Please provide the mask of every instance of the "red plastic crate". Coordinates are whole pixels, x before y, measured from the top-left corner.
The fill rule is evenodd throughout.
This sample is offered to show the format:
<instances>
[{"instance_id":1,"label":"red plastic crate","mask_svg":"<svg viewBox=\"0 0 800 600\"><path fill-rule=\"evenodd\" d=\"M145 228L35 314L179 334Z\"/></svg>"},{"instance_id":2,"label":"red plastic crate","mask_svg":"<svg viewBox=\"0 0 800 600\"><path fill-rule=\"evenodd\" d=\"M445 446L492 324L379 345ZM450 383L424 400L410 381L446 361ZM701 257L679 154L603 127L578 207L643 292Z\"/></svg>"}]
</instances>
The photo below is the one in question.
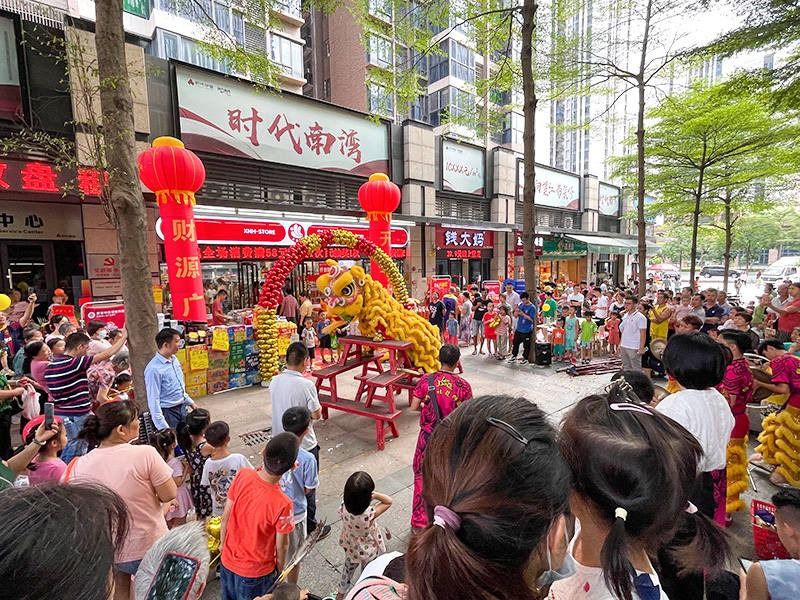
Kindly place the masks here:
<instances>
[{"instance_id":1,"label":"red plastic crate","mask_svg":"<svg viewBox=\"0 0 800 600\"><path fill-rule=\"evenodd\" d=\"M750 512L753 529L754 547L756 556L760 559L764 560L777 559L789 559L791 557L781 542L775 530L759 525L756 521L756 511L766 511L774 515L777 508L773 504L759 500L754 499L751 503Z\"/></svg>"}]
</instances>

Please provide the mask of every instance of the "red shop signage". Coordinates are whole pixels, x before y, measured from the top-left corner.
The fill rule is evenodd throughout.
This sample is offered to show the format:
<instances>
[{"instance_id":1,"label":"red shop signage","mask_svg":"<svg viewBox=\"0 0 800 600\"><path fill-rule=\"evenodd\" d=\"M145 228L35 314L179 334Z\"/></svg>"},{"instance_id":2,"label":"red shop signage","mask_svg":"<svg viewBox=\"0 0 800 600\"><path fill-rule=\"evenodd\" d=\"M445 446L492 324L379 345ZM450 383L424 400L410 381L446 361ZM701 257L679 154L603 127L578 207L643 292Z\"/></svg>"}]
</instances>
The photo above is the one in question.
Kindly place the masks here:
<instances>
[{"instance_id":1,"label":"red shop signage","mask_svg":"<svg viewBox=\"0 0 800 600\"><path fill-rule=\"evenodd\" d=\"M275 260L285 252L286 246L256 246L220 244L200 244L200 259L205 262L220 261L260 260ZM318 259L329 258L339 260L355 260L363 257L358 251L345 247L325 247L312 254L311 258ZM406 258L407 253L405 248L391 248L390 257L401 259Z\"/></svg>"},{"instance_id":2,"label":"red shop signage","mask_svg":"<svg viewBox=\"0 0 800 600\"><path fill-rule=\"evenodd\" d=\"M71 169L62 169L58 170L52 165L44 162L11 160L1 159L0 164L0 192L31 192L57 194L80 191L87 196L99 196L101 192L101 174L97 169L83 168L77 169L77 173Z\"/></svg>"},{"instance_id":3,"label":"red shop signage","mask_svg":"<svg viewBox=\"0 0 800 600\"><path fill-rule=\"evenodd\" d=\"M449 250L453 249L466 250L472 250L493 249L494 243L494 232L476 229L461 228L441 226L436 226L436 244L437 248ZM471 258L465 256L461 258Z\"/></svg>"},{"instance_id":4,"label":"red shop signage","mask_svg":"<svg viewBox=\"0 0 800 600\"><path fill-rule=\"evenodd\" d=\"M254 221L217 218L195 218L196 235L199 243L214 244L258 245L273 246L288 246L308 235L334 229L343 229L359 235L367 235L368 226L342 226L290 221ZM392 227L391 232L391 244L393 248L403 248L408 245L409 235L406 229ZM161 218L156 221L156 233L160 239L164 239L161 227Z\"/></svg>"}]
</instances>

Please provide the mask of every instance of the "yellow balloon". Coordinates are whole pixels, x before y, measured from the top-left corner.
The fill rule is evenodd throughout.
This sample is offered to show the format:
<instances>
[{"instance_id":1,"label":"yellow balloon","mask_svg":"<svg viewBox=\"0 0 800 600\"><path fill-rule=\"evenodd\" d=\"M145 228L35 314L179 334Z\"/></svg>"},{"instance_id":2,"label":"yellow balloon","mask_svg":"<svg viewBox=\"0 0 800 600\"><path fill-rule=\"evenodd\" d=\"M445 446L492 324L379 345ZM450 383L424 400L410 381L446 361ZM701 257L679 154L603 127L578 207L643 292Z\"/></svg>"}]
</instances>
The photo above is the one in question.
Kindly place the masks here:
<instances>
[{"instance_id":1,"label":"yellow balloon","mask_svg":"<svg viewBox=\"0 0 800 600\"><path fill-rule=\"evenodd\" d=\"M0 294L0 311L4 311L9 308L11 304L11 300L9 296L5 294Z\"/></svg>"},{"instance_id":2,"label":"yellow balloon","mask_svg":"<svg viewBox=\"0 0 800 600\"><path fill-rule=\"evenodd\" d=\"M544 305L542 308L543 312L550 312L551 308L552 308L550 304L544 304Z\"/></svg>"}]
</instances>

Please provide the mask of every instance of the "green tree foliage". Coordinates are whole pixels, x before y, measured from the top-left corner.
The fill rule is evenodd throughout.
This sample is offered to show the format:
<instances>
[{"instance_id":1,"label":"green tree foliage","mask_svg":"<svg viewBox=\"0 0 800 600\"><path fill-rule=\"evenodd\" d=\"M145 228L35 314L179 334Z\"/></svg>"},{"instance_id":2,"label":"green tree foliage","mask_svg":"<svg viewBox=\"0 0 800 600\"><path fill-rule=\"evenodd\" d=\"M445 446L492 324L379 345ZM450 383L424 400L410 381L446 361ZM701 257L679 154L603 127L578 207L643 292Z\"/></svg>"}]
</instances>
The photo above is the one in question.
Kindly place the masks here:
<instances>
[{"instance_id":1,"label":"green tree foliage","mask_svg":"<svg viewBox=\"0 0 800 600\"><path fill-rule=\"evenodd\" d=\"M671 219L691 225L691 278L695 273L701 215L709 218L731 236L737 215L749 207L753 210L763 209L770 199L768 190L781 185L784 177L797 171L800 161L795 141L800 130L795 122L781 114L773 114L762 97L746 94L732 94L730 85L706 87L696 84L685 94L668 98L648 115L655 123L648 129L645 141L647 150L646 173L648 190L660 199L651 209ZM630 169L636 157L624 157L620 163L621 167ZM721 217L724 224L713 220ZM734 240L729 236L728 247Z\"/></svg>"},{"instance_id":2,"label":"green tree foliage","mask_svg":"<svg viewBox=\"0 0 800 600\"><path fill-rule=\"evenodd\" d=\"M759 50L771 51L775 54L773 68L760 68L750 73L751 85L757 86L764 85L769 89L771 98L778 107L800 109L800 0L750 0L733 5L742 19L744 24L722 36L709 46L702 48L699 52L730 56L742 52Z\"/></svg>"}]
</instances>

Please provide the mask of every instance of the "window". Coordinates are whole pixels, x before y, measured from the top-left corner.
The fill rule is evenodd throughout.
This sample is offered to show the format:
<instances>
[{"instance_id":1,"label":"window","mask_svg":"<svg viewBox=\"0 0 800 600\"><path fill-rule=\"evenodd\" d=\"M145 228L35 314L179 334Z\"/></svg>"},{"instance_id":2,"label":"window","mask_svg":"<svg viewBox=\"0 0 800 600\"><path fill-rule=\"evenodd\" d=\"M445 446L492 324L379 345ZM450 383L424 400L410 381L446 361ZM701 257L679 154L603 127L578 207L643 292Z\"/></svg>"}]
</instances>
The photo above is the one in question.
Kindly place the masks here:
<instances>
[{"instance_id":1,"label":"window","mask_svg":"<svg viewBox=\"0 0 800 600\"><path fill-rule=\"evenodd\" d=\"M408 118L419 121L427 122L429 118L429 112L428 108L429 104L428 100L429 100L428 96L420 95L415 102L410 105Z\"/></svg>"},{"instance_id":2,"label":"window","mask_svg":"<svg viewBox=\"0 0 800 600\"><path fill-rule=\"evenodd\" d=\"M300 19L301 17L301 4L300 0L276 0L273 5L274 9L279 12Z\"/></svg>"},{"instance_id":3,"label":"window","mask_svg":"<svg viewBox=\"0 0 800 600\"><path fill-rule=\"evenodd\" d=\"M161 35L163 50L163 57L167 59L173 59L182 60L180 38L174 34L168 33L162 33Z\"/></svg>"},{"instance_id":4,"label":"window","mask_svg":"<svg viewBox=\"0 0 800 600\"><path fill-rule=\"evenodd\" d=\"M266 51L266 33L264 29L253 25L245 21L245 47L248 52Z\"/></svg>"},{"instance_id":5,"label":"window","mask_svg":"<svg viewBox=\"0 0 800 600\"><path fill-rule=\"evenodd\" d=\"M385 87L378 84L367 83L368 106L371 113L389 117L393 117L393 96L387 91Z\"/></svg>"},{"instance_id":6,"label":"window","mask_svg":"<svg viewBox=\"0 0 800 600\"><path fill-rule=\"evenodd\" d=\"M774 53L769 53L764 56L764 62L763 66L765 70L770 71L774 70ZM720 60L721 63L721 59Z\"/></svg>"},{"instance_id":7,"label":"window","mask_svg":"<svg viewBox=\"0 0 800 600\"><path fill-rule=\"evenodd\" d=\"M382 20L389 22L391 21L392 13L392 5L391 0L368 0L368 4L369 14Z\"/></svg>"},{"instance_id":8,"label":"window","mask_svg":"<svg viewBox=\"0 0 800 600\"><path fill-rule=\"evenodd\" d=\"M219 4L215 4L214 9L214 20L217 28L225 32L230 33L231 29L231 24L230 11L229 7Z\"/></svg>"},{"instance_id":9,"label":"window","mask_svg":"<svg viewBox=\"0 0 800 600\"><path fill-rule=\"evenodd\" d=\"M445 122L451 122L470 127L474 124L475 114L475 95L454 87L448 87L431 94L429 98L430 110L429 116L431 125L438 126Z\"/></svg>"},{"instance_id":10,"label":"window","mask_svg":"<svg viewBox=\"0 0 800 600\"><path fill-rule=\"evenodd\" d=\"M447 41L441 43L441 47L442 53L436 52L431 52L429 59L429 79L430 83L437 81L449 75L449 58L447 50Z\"/></svg>"},{"instance_id":11,"label":"window","mask_svg":"<svg viewBox=\"0 0 800 600\"><path fill-rule=\"evenodd\" d=\"M302 46L298 43L274 33L272 33L270 46L271 54L271 59L275 62L283 66L286 74L299 79L303 79L303 65Z\"/></svg>"},{"instance_id":12,"label":"window","mask_svg":"<svg viewBox=\"0 0 800 600\"><path fill-rule=\"evenodd\" d=\"M238 45L244 46L245 42L245 36L244 15L241 13L236 11L232 11L232 23L231 32Z\"/></svg>"},{"instance_id":13,"label":"window","mask_svg":"<svg viewBox=\"0 0 800 600\"><path fill-rule=\"evenodd\" d=\"M389 67L393 66L393 56L392 43L389 39L371 33L368 38L368 54L367 59L369 64L375 65L381 67Z\"/></svg>"},{"instance_id":14,"label":"window","mask_svg":"<svg viewBox=\"0 0 800 600\"><path fill-rule=\"evenodd\" d=\"M466 82L471 83L475 81L475 60L474 53L466 46L452 39L450 41L450 62L451 60L450 74Z\"/></svg>"},{"instance_id":15,"label":"window","mask_svg":"<svg viewBox=\"0 0 800 600\"><path fill-rule=\"evenodd\" d=\"M329 100L331 96L331 83L330 79L325 79L323 83L323 98L327 100Z\"/></svg>"}]
</instances>

